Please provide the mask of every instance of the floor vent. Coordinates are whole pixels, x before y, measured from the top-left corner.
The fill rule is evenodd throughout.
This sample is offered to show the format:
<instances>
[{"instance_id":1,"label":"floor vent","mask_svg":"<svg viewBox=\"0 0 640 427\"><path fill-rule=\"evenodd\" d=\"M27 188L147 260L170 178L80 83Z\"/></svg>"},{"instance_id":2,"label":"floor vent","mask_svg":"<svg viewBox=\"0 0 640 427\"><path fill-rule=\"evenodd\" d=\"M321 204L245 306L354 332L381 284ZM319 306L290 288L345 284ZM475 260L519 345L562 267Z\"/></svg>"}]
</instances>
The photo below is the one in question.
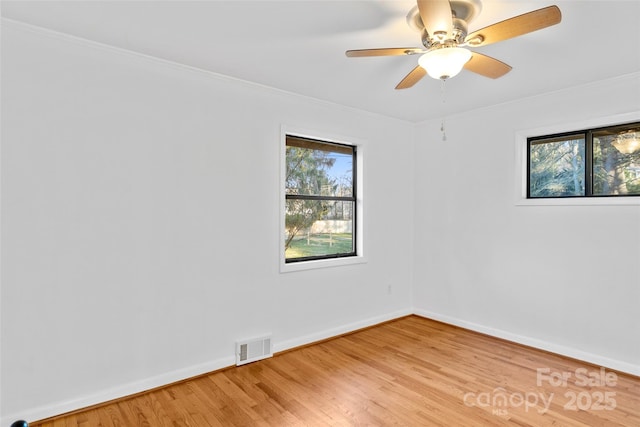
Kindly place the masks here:
<instances>
[{"instance_id":1,"label":"floor vent","mask_svg":"<svg viewBox=\"0 0 640 427\"><path fill-rule=\"evenodd\" d=\"M271 340L271 336L267 336L248 340L236 342L236 365L241 365L263 359L267 358L272 356Z\"/></svg>"}]
</instances>

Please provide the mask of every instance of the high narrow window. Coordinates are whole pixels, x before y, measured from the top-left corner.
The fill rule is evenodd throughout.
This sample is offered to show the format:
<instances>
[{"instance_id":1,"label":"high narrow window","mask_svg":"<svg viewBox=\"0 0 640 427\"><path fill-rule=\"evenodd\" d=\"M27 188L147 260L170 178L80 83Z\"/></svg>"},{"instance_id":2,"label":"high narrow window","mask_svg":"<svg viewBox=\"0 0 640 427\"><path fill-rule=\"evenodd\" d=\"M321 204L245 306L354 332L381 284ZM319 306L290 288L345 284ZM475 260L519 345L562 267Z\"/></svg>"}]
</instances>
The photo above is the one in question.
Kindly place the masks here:
<instances>
[{"instance_id":1,"label":"high narrow window","mask_svg":"<svg viewBox=\"0 0 640 427\"><path fill-rule=\"evenodd\" d=\"M605 196L640 196L640 123L628 124L596 129L591 129L569 133L528 138L528 198L600 197Z\"/></svg>"},{"instance_id":2,"label":"high narrow window","mask_svg":"<svg viewBox=\"0 0 640 427\"><path fill-rule=\"evenodd\" d=\"M287 135L286 140L285 205L285 234L284 238L285 258L286 263L302 261L353 256L357 255L356 240L356 146L334 143Z\"/></svg>"}]
</instances>

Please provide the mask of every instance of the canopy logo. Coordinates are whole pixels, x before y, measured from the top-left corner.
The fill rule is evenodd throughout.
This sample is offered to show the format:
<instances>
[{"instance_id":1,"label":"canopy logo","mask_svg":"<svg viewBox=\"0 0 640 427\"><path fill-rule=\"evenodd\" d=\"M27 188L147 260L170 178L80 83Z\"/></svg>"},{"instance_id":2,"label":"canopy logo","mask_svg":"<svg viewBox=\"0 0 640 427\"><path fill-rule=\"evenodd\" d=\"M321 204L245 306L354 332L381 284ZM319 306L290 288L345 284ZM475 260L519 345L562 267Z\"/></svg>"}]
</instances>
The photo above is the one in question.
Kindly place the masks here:
<instances>
[{"instance_id":1,"label":"canopy logo","mask_svg":"<svg viewBox=\"0 0 640 427\"><path fill-rule=\"evenodd\" d=\"M524 407L526 412L535 408L541 415L547 412L554 396L553 392L547 397L545 393L532 392L520 393L521 392L508 393L503 387L499 387L490 392L475 393L471 392L466 393L463 398L464 404L471 407L475 406L484 408L491 407L493 415L507 415L507 408L513 408Z\"/></svg>"},{"instance_id":2,"label":"canopy logo","mask_svg":"<svg viewBox=\"0 0 640 427\"><path fill-rule=\"evenodd\" d=\"M609 372L602 368L590 371L585 368L579 368L572 372L568 371L553 371L549 368L538 368L536 374L536 386L543 387L563 388L565 393L547 393L543 391L509 392L500 386L492 391L476 393L468 392L464 394L463 401L466 406L473 407L490 408L494 415L504 416L508 414L508 409L523 408L527 412L534 410L541 414L547 413L554 399L560 396L564 397L563 409L574 411L583 410L587 411L612 410L616 408L615 392L606 389L598 390L599 387L606 388L616 387L618 378L614 372ZM583 386L585 390L574 390Z\"/></svg>"}]
</instances>

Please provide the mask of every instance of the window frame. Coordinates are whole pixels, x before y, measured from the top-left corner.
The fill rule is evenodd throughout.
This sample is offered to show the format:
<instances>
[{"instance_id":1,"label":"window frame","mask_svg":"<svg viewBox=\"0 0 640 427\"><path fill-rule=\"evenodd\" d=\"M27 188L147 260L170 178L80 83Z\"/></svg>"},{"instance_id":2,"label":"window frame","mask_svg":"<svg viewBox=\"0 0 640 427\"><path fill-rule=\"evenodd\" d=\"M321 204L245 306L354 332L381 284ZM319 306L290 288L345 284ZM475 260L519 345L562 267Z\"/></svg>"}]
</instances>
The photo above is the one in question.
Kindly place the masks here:
<instances>
[{"instance_id":1,"label":"window frame","mask_svg":"<svg viewBox=\"0 0 640 427\"><path fill-rule=\"evenodd\" d=\"M368 259L364 256L363 197L363 174L364 142L360 140L331 134L325 132L311 131L290 126L282 125L280 142L281 150L279 187L280 191L280 223L278 239L280 264L280 272L285 273L320 268L324 268L366 263ZM286 231L285 217L286 213L286 203L287 197L285 185L286 175L286 158L287 136L295 137L314 141L353 147L355 151L353 185L354 197L353 239L354 252L349 254L329 255L325 257L312 257L287 261L283 241ZM299 198L317 198L314 196L303 196Z\"/></svg>"},{"instance_id":2,"label":"window frame","mask_svg":"<svg viewBox=\"0 0 640 427\"><path fill-rule=\"evenodd\" d=\"M632 112L586 120L524 130L515 131L515 166L514 197L516 206L604 206L609 205L640 206L640 198L636 195L623 196L615 195L605 195L562 197L528 198L529 190L529 150L528 139L533 138L539 138L543 135L549 137L555 135L572 135L580 132L575 129L584 129L596 131L600 129L640 122L640 111Z\"/></svg>"},{"instance_id":3,"label":"window frame","mask_svg":"<svg viewBox=\"0 0 640 427\"><path fill-rule=\"evenodd\" d=\"M331 147L335 147L335 151L325 150L328 152L337 152L342 147L346 148L345 151L349 151L352 158L352 175L351 196L331 196L300 194L289 194L285 192L285 205L287 200L329 201L332 202L349 202L353 203L352 221L352 251L343 253L328 254L324 255L292 258L285 258L285 263L292 263L337 258L357 256L357 213L355 208L357 197L357 146L347 144L324 141L308 138L303 138L298 135L285 134L285 143L286 147L295 146L288 143L288 139L295 139L306 142L310 145L316 144L322 146ZM311 149L310 147L299 147Z\"/></svg>"},{"instance_id":4,"label":"window frame","mask_svg":"<svg viewBox=\"0 0 640 427\"><path fill-rule=\"evenodd\" d=\"M640 197L640 194L594 194L594 135L604 131L610 131L617 132L640 126L640 122L632 122L587 129L583 129L571 132L565 132L558 134L536 136L527 138L527 199L549 199L566 198L621 197ZM569 137L578 137L584 140L584 195L559 196L531 197L531 148L532 144L541 144L550 143L555 140L563 141L569 139Z\"/></svg>"},{"instance_id":5,"label":"window frame","mask_svg":"<svg viewBox=\"0 0 640 427\"><path fill-rule=\"evenodd\" d=\"M591 185L591 173L588 166L592 164L592 151L586 147L589 145L587 131L581 130L570 132L565 132L557 134L536 136L527 138L526 151L527 160L526 163L526 198L530 200L533 199L547 199L576 198L587 197L587 192ZM531 176L531 148L532 144L542 144L569 140L572 137L580 138L584 140L585 149L584 176L585 195L561 196L531 197L531 184L530 180Z\"/></svg>"}]
</instances>

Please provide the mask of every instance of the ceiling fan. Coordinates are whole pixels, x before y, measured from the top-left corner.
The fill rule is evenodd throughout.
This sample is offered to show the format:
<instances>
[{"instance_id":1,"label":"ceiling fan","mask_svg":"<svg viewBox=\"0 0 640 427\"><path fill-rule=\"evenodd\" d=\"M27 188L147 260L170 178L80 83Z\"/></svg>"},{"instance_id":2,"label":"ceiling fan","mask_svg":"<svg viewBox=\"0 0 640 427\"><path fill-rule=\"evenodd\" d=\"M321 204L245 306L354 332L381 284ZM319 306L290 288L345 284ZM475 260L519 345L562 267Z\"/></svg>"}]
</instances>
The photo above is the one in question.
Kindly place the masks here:
<instances>
[{"instance_id":1,"label":"ceiling fan","mask_svg":"<svg viewBox=\"0 0 640 427\"><path fill-rule=\"evenodd\" d=\"M501 77L510 71L512 67L492 57L476 52L469 51L466 47L480 47L519 36L557 24L561 21L561 10L554 5L516 16L475 31L468 33L468 25L482 10L481 0L417 0L417 5L407 14L407 21L410 26L420 32L424 48L385 48L350 50L346 51L347 57L394 56L423 54L418 61L418 65L397 85L395 89L405 89L413 86L428 73L432 78L445 80L458 74L462 68L493 79Z\"/></svg>"}]
</instances>

